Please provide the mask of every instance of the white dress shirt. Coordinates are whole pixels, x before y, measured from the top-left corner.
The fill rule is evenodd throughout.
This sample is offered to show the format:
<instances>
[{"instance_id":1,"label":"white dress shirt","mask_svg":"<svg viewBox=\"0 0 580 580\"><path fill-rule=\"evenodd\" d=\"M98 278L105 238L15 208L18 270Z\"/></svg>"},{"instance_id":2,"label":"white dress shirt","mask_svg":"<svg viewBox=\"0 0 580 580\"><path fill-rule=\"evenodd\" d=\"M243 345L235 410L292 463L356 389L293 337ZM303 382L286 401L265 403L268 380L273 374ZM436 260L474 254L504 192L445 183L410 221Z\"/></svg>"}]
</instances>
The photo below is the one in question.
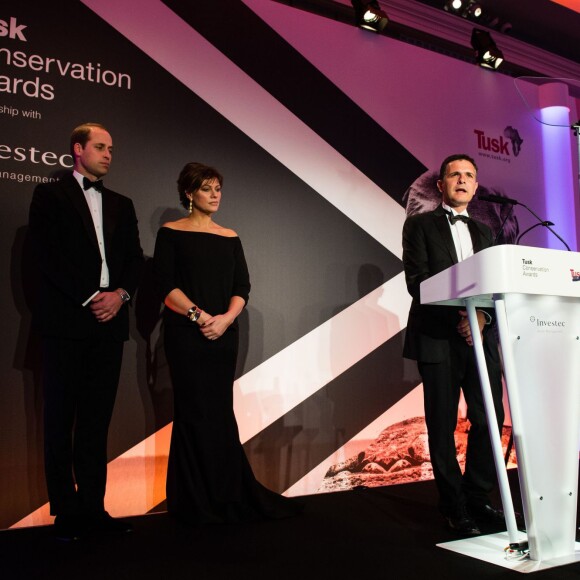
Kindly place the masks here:
<instances>
[{"instance_id":1,"label":"white dress shirt","mask_svg":"<svg viewBox=\"0 0 580 580\"><path fill-rule=\"evenodd\" d=\"M458 259L459 262L473 255L474 253L472 240L468 225L467 223L460 220L456 221L453 225L449 220L449 216L447 216L453 239ZM444 203L442 203L443 208L454 215L461 215L469 217L467 211L459 213Z\"/></svg>"},{"instance_id":2,"label":"white dress shirt","mask_svg":"<svg viewBox=\"0 0 580 580\"><path fill-rule=\"evenodd\" d=\"M101 265L100 284L100 288L108 288L109 284L109 269L106 261L103 229L102 206L102 193L93 187L89 187L86 191L83 187L83 176L75 170L73 173L84 193L91 215L95 229L97 239L102 261ZM90 302L99 292L99 289L83 303L83 307Z\"/></svg>"}]
</instances>

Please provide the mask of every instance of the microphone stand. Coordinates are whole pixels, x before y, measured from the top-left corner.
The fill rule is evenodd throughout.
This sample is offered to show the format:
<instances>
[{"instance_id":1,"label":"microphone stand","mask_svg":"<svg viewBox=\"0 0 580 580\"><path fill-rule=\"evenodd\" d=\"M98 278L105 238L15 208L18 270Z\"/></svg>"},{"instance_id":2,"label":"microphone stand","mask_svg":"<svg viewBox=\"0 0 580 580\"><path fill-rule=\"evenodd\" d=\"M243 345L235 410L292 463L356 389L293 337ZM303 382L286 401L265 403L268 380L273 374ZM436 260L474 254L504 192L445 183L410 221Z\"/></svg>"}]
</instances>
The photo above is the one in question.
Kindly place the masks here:
<instances>
[{"instance_id":1,"label":"microphone stand","mask_svg":"<svg viewBox=\"0 0 580 580\"><path fill-rule=\"evenodd\" d=\"M545 227L557 237L570 252L572 250L565 241L550 227L554 225L552 222L543 220L532 210L525 204L514 199L509 198L492 194L480 194L478 197L480 200L505 205L512 205L510 206L520 205L526 209L537 219L539 223L525 230L517 239L516 244L520 242L519 241L523 236L525 234L538 225L541 225ZM499 239L499 231L495 238Z\"/></svg>"},{"instance_id":2,"label":"microphone stand","mask_svg":"<svg viewBox=\"0 0 580 580\"><path fill-rule=\"evenodd\" d=\"M570 126L573 132L576 139L577 147L578 174L578 188L580 192L580 120Z\"/></svg>"},{"instance_id":3,"label":"microphone stand","mask_svg":"<svg viewBox=\"0 0 580 580\"><path fill-rule=\"evenodd\" d=\"M571 251L571 249L561 236L556 233L550 226L555 225L551 222L542 220L536 213L523 203L519 202L518 201L518 205L520 205L527 209L538 221L538 223L524 231L517 239L516 244L518 244L520 239L528 232L536 226L541 225L545 227L559 239L563 244L566 247L567 251Z\"/></svg>"},{"instance_id":4,"label":"microphone stand","mask_svg":"<svg viewBox=\"0 0 580 580\"><path fill-rule=\"evenodd\" d=\"M506 222L513 212L514 204L510 204L510 208L502 222L500 227L494 239L493 244L495 246L497 242L503 232ZM521 237L521 236L517 239L516 246L518 242Z\"/></svg>"},{"instance_id":5,"label":"microphone stand","mask_svg":"<svg viewBox=\"0 0 580 580\"><path fill-rule=\"evenodd\" d=\"M519 243L522 237L533 229L539 226L544 226L546 227L554 225L553 222L545 221L541 222L539 222L526 229L523 233L519 235L516 241L516 245L519 245Z\"/></svg>"}]
</instances>

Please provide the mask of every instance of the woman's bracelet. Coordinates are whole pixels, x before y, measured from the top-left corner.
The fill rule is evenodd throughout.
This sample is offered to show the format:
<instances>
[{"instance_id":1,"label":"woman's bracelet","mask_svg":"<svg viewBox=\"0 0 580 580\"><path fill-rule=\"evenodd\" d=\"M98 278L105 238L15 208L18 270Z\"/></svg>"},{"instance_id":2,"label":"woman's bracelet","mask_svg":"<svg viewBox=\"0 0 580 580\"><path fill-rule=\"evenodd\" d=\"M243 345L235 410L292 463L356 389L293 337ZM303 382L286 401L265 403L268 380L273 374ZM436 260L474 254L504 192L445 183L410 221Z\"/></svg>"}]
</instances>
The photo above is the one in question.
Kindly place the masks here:
<instances>
[{"instance_id":1,"label":"woman's bracelet","mask_svg":"<svg viewBox=\"0 0 580 580\"><path fill-rule=\"evenodd\" d=\"M194 305L188 311L186 315L189 319L192 322L196 322L199 318L202 312L198 307Z\"/></svg>"}]
</instances>

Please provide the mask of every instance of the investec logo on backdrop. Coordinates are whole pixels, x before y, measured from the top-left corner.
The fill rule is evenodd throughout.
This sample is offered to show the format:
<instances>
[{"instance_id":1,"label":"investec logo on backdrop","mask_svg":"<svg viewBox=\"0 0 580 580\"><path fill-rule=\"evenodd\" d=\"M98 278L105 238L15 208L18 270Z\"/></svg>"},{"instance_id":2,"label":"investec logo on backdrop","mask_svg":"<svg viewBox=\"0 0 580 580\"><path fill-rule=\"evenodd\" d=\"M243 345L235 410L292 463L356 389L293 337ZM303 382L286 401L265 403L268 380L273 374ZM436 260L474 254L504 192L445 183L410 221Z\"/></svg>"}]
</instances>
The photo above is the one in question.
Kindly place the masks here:
<instances>
[{"instance_id":1,"label":"investec logo on backdrop","mask_svg":"<svg viewBox=\"0 0 580 580\"><path fill-rule=\"evenodd\" d=\"M488 135L485 131L478 129L474 129L474 134L477 139L477 148L480 156L490 157L490 158L507 162L511 162L512 156L517 157L521 151L523 140L520 136L518 130L511 126L507 126L504 130L502 135Z\"/></svg>"}]
</instances>

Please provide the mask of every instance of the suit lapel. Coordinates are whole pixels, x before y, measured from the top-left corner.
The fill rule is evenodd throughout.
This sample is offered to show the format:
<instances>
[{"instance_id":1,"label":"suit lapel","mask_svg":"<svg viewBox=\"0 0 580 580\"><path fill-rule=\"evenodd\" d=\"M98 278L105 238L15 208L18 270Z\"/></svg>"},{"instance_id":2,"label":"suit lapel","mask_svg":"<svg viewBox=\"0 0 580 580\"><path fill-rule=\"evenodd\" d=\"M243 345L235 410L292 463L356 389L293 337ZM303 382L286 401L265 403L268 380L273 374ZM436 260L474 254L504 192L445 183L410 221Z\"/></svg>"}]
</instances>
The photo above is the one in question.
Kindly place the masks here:
<instances>
[{"instance_id":1,"label":"suit lapel","mask_svg":"<svg viewBox=\"0 0 580 580\"><path fill-rule=\"evenodd\" d=\"M117 199L105 188L102 192L102 207L103 229L105 248L106 257L110 251L117 219L118 207Z\"/></svg>"},{"instance_id":2,"label":"suit lapel","mask_svg":"<svg viewBox=\"0 0 580 580\"><path fill-rule=\"evenodd\" d=\"M468 228L471 236L473 248L474 253L476 253L483 249L482 237L476 223L471 219L468 223Z\"/></svg>"},{"instance_id":3,"label":"suit lapel","mask_svg":"<svg viewBox=\"0 0 580 580\"><path fill-rule=\"evenodd\" d=\"M459 262L447 217L441 205L433 211L435 223L444 244L454 265Z\"/></svg>"},{"instance_id":4,"label":"suit lapel","mask_svg":"<svg viewBox=\"0 0 580 580\"><path fill-rule=\"evenodd\" d=\"M84 227L91 241L98 251L98 242L93 221L90 212L84 193L82 189L72 174L71 174L60 179L65 193L79 214Z\"/></svg>"}]
</instances>

